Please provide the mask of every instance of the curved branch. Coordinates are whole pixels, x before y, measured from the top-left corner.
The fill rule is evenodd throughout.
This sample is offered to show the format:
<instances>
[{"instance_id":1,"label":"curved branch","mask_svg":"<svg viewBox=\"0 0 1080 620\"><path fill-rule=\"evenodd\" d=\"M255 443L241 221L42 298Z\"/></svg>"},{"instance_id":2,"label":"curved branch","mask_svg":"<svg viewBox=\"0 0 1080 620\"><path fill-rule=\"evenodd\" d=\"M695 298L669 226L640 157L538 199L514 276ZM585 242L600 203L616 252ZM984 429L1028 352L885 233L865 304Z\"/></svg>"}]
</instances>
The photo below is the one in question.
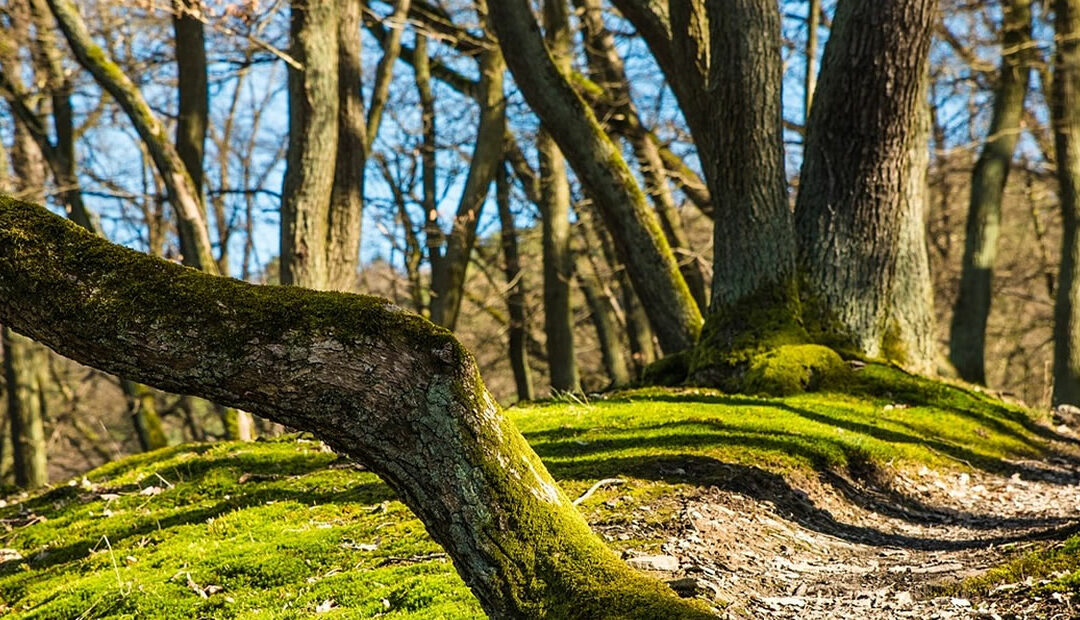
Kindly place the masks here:
<instances>
[{"instance_id":1,"label":"curved branch","mask_svg":"<svg viewBox=\"0 0 1080 620\"><path fill-rule=\"evenodd\" d=\"M0 194L0 322L80 362L171 391L202 396L313 433L382 476L453 558L455 566L490 615L501 618L569 617L612 618L653 617L710 618L694 604L677 599L670 590L624 565L590 530L525 441L482 385L472 356L445 330L380 298L286 287L259 286L209 275L113 245L38 207Z\"/></svg>"}]
</instances>

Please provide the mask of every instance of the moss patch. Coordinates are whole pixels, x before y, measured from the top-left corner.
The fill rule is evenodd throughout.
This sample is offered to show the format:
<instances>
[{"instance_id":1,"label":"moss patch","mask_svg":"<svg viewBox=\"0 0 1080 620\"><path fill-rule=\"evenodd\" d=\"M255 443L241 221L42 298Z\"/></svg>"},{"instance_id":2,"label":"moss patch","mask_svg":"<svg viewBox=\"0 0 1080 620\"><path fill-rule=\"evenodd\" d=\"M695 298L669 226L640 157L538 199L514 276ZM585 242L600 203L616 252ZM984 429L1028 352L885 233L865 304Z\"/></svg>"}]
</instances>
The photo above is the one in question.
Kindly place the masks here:
<instances>
[{"instance_id":1,"label":"moss patch","mask_svg":"<svg viewBox=\"0 0 1080 620\"><path fill-rule=\"evenodd\" d=\"M824 346L806 344L802 345L784 345L760 354L753 359L743 381L743 391L750 393L761 393L781 396L843 386L850 377L850 369L835 351Z\"/></svg>"}]
</instances>

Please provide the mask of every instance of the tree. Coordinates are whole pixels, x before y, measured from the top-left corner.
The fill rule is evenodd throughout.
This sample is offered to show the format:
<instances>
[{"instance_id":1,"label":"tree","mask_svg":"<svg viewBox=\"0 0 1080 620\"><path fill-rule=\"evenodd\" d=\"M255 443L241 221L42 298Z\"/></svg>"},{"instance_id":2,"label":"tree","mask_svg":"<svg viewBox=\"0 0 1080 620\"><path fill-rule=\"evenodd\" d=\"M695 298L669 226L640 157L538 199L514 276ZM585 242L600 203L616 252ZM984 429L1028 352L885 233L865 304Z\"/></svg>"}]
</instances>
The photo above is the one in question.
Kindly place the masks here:
<instances>
[{"instance_id":1,"label":"tree","mask_svg":"<svg viewBox=\"0 0 1080 620\"><path fill-rule=\"evenodd\" d=\"M0 195L0 321L69 357L167 390L192 393L313 433L383 477L453 558L455 566L491 617L712 617L694 603L683 601L660 583L630 569L594 534L484 387L471 355L447 331L379 298L285 287L258 286L205 274L112 245L35 206Z\"/></svg>"},{"instance_id":2,"label":"tree","mask_svg":"<svg viewBox=\"0 0 1080 620\"><path fill-rule=\"evenodd\" d=\"M538 204L541 214L544 307L546 346L552 389L559 392L581 392L581 387L574 346L574 316L571 304L571 285L574 275L574 262L571 248L570 207L570 188L565 159L550 131L542 125L536 139L539 158L540 180L540 200ZM560 71L568 72L571 66L573 53L569 20L568 4L566 0L545 0L543 7L545 38Z\"/></svg>"},{"instance_id":3,"label":"tree","mask_svg":"<svg viewBox=\"0 0 1080 620\"><path fill-rule=\"evenodd\" d=\"M1053 7L1056 45L1051 105L1063 227L1061 260L1054 311L1054 371L1053 404L1080 405L1080 3L1076 0L1055 0Z\"/></svg>"},{"instance_id":4,"label":"tree","mask_svg":"<svg viewBox=\"0 0 1080 620\"><path fill-rule=\"evenodd\" d=\"M528 3L521 0L495 2L489 6L491 22L515 80L532 108L570 162L583 186L595 203L616 243L662 348L669 354L687 350L694 344L701 329L701 314L678 268L678 264L655 215L622 156L600 125L592 111L571 86L566 75L551 57Z\"/></svg>"},{"instance_id":5,"label":"tree","mask_svg":"<svg viewBox=\"0 0 1080 620\"><path fill-rule=\"evenodd\" d=\"M878 3L842 0L837 7L808 124L799 195L795 210L804 316L818 340L839 348L898 361L922 370L933 360L929 299L918 293L896 287L907 279L903 270L925 272L927 262L924 234L904 235L915 218L914 230L921 230L925 156L913 156L913 149L926 150L924 124L926 64L936 12L936 0L893 1ZM903 309L895 306L898 301L911 304ZM921 169L912 162L923 161Z\"/></svg>"},{"instance_id":6,"label":"tree","mask_svg":"<svg viewBox=\"0 0 1080 620\"><path fill-rule=\"evenodd\" d=\"M184 263L211 273L217 273L217 265L213 255L201 194L176 147L167 139L164 128L135 85L92 39L75 4L68 0L46 0L78 61L117 102L131 121L150 154L168 193L170 203L177 216L181 247L190 250L183 257Z\"/></svg>"},{"instance_id":7,"label":"tree","mask_svg":"<svg viewBox=\"0 0 1080 620\"><path fill-rule=\"evenodd\" d=\"M1030 0L1011 0L1002 3L1001 62L994 98L993 113L987 136L972 176L961 281L950 332L949 358L961 377L971 382L985 383L986 326L991 306L993 271L1001 222L1002 199L1015 149L1020 136L1025 98L1028 86L1032 51L1032 13Z\"/></svg>"}]
</instances>

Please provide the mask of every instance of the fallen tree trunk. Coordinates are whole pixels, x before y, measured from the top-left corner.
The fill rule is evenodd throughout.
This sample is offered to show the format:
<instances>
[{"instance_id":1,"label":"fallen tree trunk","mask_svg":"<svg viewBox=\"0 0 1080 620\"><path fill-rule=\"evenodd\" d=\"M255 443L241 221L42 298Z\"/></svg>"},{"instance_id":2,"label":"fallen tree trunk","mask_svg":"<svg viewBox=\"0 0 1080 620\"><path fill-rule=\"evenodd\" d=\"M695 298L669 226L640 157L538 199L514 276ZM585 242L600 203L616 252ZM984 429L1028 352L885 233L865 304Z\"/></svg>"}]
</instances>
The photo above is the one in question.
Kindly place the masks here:
<instances>
[{"instance_id":1,"label":"fallen tree trunk","mask_svg":"<svg viewBox=\"0 0 1080 620\"><path fill-rule=\"evenodd\" d=\"M500 618L576 617L599 618L711 618L694 603L681 600L662 584L628 568L595 535L482 384L472 356L447 331L380 298L286 287L257 286L200 272L113 245L36 206L0 194L0 322L77 361L169 391L193 394L309 431L379 474L399 495L446 550L488 614Z\"/></svg>"}]
</instances>

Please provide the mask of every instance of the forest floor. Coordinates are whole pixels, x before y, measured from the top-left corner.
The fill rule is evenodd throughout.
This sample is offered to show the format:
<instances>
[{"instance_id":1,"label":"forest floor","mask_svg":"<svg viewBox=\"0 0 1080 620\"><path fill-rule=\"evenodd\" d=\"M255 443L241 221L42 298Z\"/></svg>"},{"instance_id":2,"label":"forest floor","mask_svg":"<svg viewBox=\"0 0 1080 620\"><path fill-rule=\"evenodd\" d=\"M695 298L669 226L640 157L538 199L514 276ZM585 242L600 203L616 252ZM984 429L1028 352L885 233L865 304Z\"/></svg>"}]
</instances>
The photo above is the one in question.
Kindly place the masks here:
<instances>
[{"instance_id":1,"label":"forest floor","mask_svg":"<svg viewBox=\"0 0 1080 620\"><path fill-rule=\"evenodd\" d=\"M1066 427L1050 427L1048 417L959 386L919 379L887 366L868 365L846 392L762 399L704 390L634 390L588 399L567 399L517 407L508 412L598 533L632 565L668 581L679 593L704 599L723 617L875 618L1080 617L1080 440ZM310 617L471 618L481 615L475 600L422 526L377 478L329 451L319 441L293 436L270 441L183 445L118 461L41 493L8 497L0 507L0 615L23 618L185 617L296 618Z\"/></svg>"}]
</instances>

